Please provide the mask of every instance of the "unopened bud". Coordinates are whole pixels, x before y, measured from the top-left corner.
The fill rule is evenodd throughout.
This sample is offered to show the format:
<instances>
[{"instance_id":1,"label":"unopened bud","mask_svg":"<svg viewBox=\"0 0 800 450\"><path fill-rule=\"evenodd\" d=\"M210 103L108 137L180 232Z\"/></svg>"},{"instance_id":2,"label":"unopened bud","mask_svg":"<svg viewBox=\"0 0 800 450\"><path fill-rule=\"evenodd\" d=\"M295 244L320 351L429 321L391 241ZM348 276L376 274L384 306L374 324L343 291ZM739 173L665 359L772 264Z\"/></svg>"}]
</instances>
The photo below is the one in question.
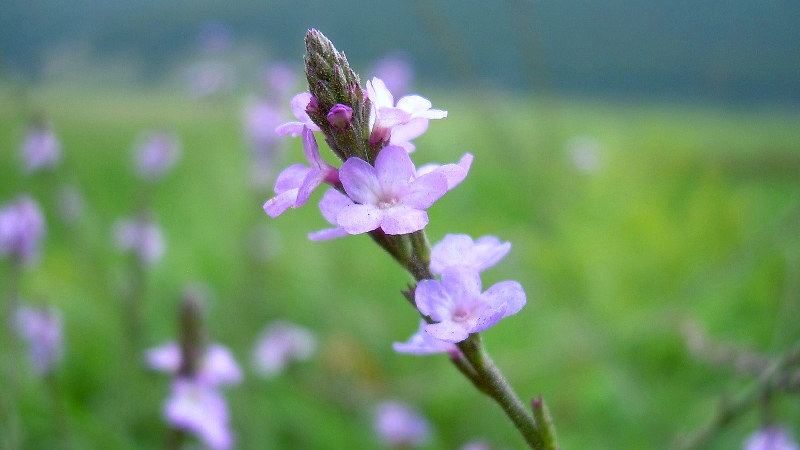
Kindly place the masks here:
<instances>
[{"instance_id":1,"label":"unopened bud","mask_svg":"<svg viewBox=\"0 0 800 450\"><path fill-rule=\"evenodd\" d=\"M351 125L352 121L353 111L351 107L343 104L335 104L330 110L327 115L327 120L333 128L340 130L345 130Z\"/></svg>"}]
</instances>

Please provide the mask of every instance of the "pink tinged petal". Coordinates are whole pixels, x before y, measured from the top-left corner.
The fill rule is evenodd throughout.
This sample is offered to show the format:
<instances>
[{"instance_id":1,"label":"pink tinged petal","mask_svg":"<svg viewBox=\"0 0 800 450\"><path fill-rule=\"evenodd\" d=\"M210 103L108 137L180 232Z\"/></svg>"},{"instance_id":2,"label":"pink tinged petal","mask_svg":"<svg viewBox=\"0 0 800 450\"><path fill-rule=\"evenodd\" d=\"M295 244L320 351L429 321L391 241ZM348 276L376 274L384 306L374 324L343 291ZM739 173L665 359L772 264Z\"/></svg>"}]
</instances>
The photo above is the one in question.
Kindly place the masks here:
<instances>
[{"instance_id":1,"label":"pink tinged petal","mask_svg":"<svg viewBox=\"0 0 800 450\"><path fill-rule=\"evenodd\" d=\"M408 95L400 98L397 103L397 107L402 109L410 113L416 113L423 112L428 110L432 107L432 103L427 99L418 95Z\"/></svg>"},{"instance_id":2,"label":"pink tinged petal","mask_svg":"<svg viewBox=\"0 0 800 450\"><path fill-rule=\"evenodd\" d=\"M511 250L511 243L507 242L503 243L497 238L493 236L485 236L478 239L475 243L474 250L474 264L479 271L484 270L494 265L506 255Z\"/></svg>"},{"instance_id":3,"label":"pink tinged petal","mask_svg":"<svg viewBox=\"0 0 800 450\"><path fill-rule=\"evenodd\" d=\"M456 303L461 304L468 303L481 296L481 281L479 273L473 269L461 267L451 267L444 271L442 275L442 284L451 297L455 299Z\"/></svg>"},{"instance_id":4,"label":"pink tinged petal","mask_svg":"<svg viewBox=\"0 0 800 450\"><path fill-rule=\"evenodd\" d=\"M428 316L435 321L442 321L450 318L450 311L453 307L453 301L441 282L437 280L422 280L417 286L415 290L415 303L419 311L424 315Z\"/></svg>"},{"instance_id":5,"label":"pink tinged petal","mask_svg":"<svg viewBox=\"0 0 800 450\"><path fill-rule=\"evenodd\" d=\"M414 118L407 122L393 127L390 142L391 144L398 143L407 142L420 136L427 130L429 124L429 120L424 118Z\"/></svg>"},{"instance_id":6,"label":"pink tinged petal","mask_svg":"<svg viewBox=\"0 0 800 450\"><path fill-rule=\"evenodd\" d=\"M275 133L281 136L289 134L294 137L298 136L302 133L305 128L307 128L305 123L301 122L292 121L280 125L275 128Z\"/></svg>"},{"instance_id":7,"label":"pink tinged petal","mask_svg":"<svg viewBox=\"0 0 800 450\"><path fill-rule=\"evenodd\" d=\"M376 170L368 163L356 157L352 157L343 163L339 171L339 176L343 186L349 197L354 201L358 203L375 205L379 202L382 191L376 175Z\"/></svg>"},{"instance_id":8,"label":"pink tinged petal","mask_svg":"<svg viewBox=\"0 0 800 450\"><path fill-rule=\"evenodd\" d=\"M424 229L429 221L427 212L400 205L383 210L384 215L380 225L381 229L387 234L392 235L407 234Z\"/></svg>"},{"instance_id":9,"label":"pink tinged petal","mask_svg":"<svg viewBox=\"0 0 800 450\"><path fill-rule=\"evenodd\" d=\"M451 343L457 343L466 339L469 335L469 331L465 328L465 324L456 322L447 321L439 323L425 325L425 331L433 337L440 340Z\"/></svg>"},{"instance_id":10,"label":"pink tinged petal","mask_svg":"<svg viewBox=\"0 0 800 450\"><path fill-rule=\"evenodd\" d=\"M338 227L340 228L331 228L318 231L314 232L308 234L308 238L313 241L318 241L329 240L343 237L351 235L344 228Z\"/></svg>"},{"instance_id":11,"label":"pink tinged petal","mask_svg":"<svg viewBox=\"0 0 800 450\"><path fill-rule=\"evenodd\" d=\"M318 145L314 136L314 133L307 127L302 131L303 139L303 152L312 169L326 169L331 167L321 156L319 152Z\"/></svg>"},{"instance_id":12,"label":"pink tinged petal","mask_svg":"<svg viewBox=\"0 0 800 450\"><path fill-rule=\"evenodd\" d=\"M384 215L384 211L370 204L363 205L357 204L353 204L342 209L337 216L337 223L350 234L360 234L377 229L381 224Z\"/></svg>"},{"instance_id":13,"label":"pink tinged petal","mask_svg":"<svg viewBox=\"0 0 800 450\"><path fill-rule=\"evenodd\" d=\"M297 199L298 189L291 189L280 194L267 201L263 206L263 208L270 217L275 218L279 216L289 208L293 206Z\"/></svg>"},{"instance_id":14,"label":"pink tinged petal","mask_svg":"<svg viewBox=\"0 0 800 450\"><path fill-rule=\"evenodd\" d=\"M389 196L394 196L398 194L408 186L410 180L414 179L415 173L415 168L413 163L405 150L397 146L387 146L377 155L375 163L375 172L383 194Z\"/></svg>"},{"instance_id":15,"label":"pink tinged petal","mask_svg":"<svg viewBox=\"0 0 800 450\"><path fill-rule=\"evenodd\" d=\"M431 173L415 179L400 193L400 199L404 204L413 208L423 210L428 208L447 192L447 181L444 175L437 173Z\"/></svg>"},{"instance_id":16,"label":"pink tinged petal","mask_svg":"<svg viewBox=\"0 0 800 450\"><path fill-rule=\"evenodd\" d=\"M468 235L462 234L449 234L444 237L442 241L434 245L431 251L431 258L430 269L435 273L440 274L448 267L461 265L467 261L466 256L473 245L472 239Z\"/></svg>"},{"instance_id":17,"label":"pink tinged petal","mask_svg":"<svg viewBox=\"0 0 800 450\"><path fill-rule=\"evenodd\" d=\"M320 211L325 219L330 223L336 225L336 218L339 212L345 207L354 203L349 198L335 189L329 189L324 194L319 204Z\"/></svg>"},{"instance_id":18,"label":"pink tinged petal","mask_svg":"<svg viewBox=\"0 0 800 450\"><path fill-rule=\"evenodd\" d=\"M274 191L276 194L280 194L289 190L298 189L309 172L309 168L300 164L295 164L283 170L279 175L275 183Z\"/></svg>"},{"instance_id":19,"label":"pink tinged petal","mask_svg":"<svg viewBox=\"0 0 800 450\"><path fill-rule=\"evenodd\" d=\"M502 305L507 305L504 317L515 314L521 310L526 303L526 295L521 285L515 281L504 281L496 284L489 288L481 297L488 303L498 307Z\"/></svg>"},{"instance_id":20,"label":"pink tinged petal","mask_svg":"<svg viewBox=\"0 0 800 450\"><path fill-rule=\"evenodd\" d=\"M367 82L367 89L369 98L373 105L378 109L382 107L394 107L394 100L392 95L381 79L377 77L373 77L370 81Z\"/></svg>"}]
</instances>

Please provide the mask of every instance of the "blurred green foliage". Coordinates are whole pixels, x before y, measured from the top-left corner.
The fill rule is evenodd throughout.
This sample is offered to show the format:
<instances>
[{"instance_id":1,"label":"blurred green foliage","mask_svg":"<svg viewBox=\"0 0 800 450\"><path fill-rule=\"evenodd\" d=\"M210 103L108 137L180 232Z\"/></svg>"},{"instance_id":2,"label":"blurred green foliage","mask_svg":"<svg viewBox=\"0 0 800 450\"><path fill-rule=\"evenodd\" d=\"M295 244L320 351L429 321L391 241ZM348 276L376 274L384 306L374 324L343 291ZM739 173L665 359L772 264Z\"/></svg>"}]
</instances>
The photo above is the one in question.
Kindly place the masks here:
<instances>
[{"instance_id":1,"label":"blurred green foliage","mask_svg":"<svg viewBox=\"0 0 800 450\"><path fill-rule=\"evenodd\" d=\"M41 265L24 273L21 290L28 302L53 304L64 312L67 348L64 363L55 377L58 401L22 361L22 349L0 349L3 367L17 367L16 405L25 448L159 448L167 436L159 408L168 391L168 378L143 369L141 350L126 344L119 283L128 269L125 258L114 250L110 227L116 218L133 213L141 186L132 169L132 144L142 129L162 128L174 131L182 141L183 155L176 169L155 188L153 208L167 238L167 256L147 273L145 344L150 347L176 337L178 299L185 284L199 281L209 287L208 327L212 339L230 347L246 371L245 383L226 391L239 448L372 448L378 445L371 429L371 409L380 399L397 398L418 406L437 429L430 448L451 449L480 437L501 448L519 448L523 443L497 407L481 395L441 356L415 357L393 353L390 343L405 340L416 330L418 318L399 293L410 279L364 235L322 243L307 241L305 233L327 227L313 203L272 220L260 210L271 190L251 188L239 99L221 98L196 103L167 92L98 92L42 87L24 91L5 85L0 92L0 202L28 191L44 205L49 226ZM448 119L432 123L427 134L417 140L416 163L456 161L467 150L476 156L468 179L430 209L429 238L436 243L445 233L492 234L514 243L510 256L483 276L485 286L504 279L517 279L527 288L529 306L483 334L488 350L523 399L542 393L549 403L563 448L631 449L671 447L678 435L700 428L711 416L720 394L734 392L748 383L729 368L710 366L688 354L680 328L688 321L698 322L714 338L775 355L799 338L797 289L800 276L800 143L800 113L775 110L723 110L692 105L607 103L560 98L476 97L467 92L431 93L435 106L450 110ZM258 378L250 368L250 349L262 326L281 317L313 329L322 343L314 359L271 381ZM22 176L16 153L30 113L41 112L52 121L64 147L65 161L53 176ZM72 227L57 219L56 186L76 185L87 200L84 218ZM566 146L576 135L592 138L597 164L595 171L578 171ZM721 434L713 448L736 448L759 423L755 411ZM795 400L777 402L776 417L797 428L800 407ZM301 161L299 139L291 141L290 161Z\"/></svg>"}]
</instances>

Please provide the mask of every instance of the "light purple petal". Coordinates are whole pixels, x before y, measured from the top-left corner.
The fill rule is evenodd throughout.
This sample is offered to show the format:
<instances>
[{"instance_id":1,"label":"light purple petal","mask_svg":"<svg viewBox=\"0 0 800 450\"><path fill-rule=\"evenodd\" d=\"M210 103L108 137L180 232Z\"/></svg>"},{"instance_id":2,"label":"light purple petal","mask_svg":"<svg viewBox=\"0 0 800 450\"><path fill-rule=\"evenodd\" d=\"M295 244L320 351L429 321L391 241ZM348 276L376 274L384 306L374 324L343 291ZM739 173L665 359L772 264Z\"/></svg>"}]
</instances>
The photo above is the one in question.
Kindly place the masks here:
<instances>
[{"instance_id":1,"label":"light purple petal","mask_svg":"<svg viewBox=\"0 0 800 450\"><path fill-rule=\"evenodd\" d=\"M286 191L299 188L310 170L309 168L300 164L293 164L282 171L278 177L275 184L274 191L276 194L280 194Z\"/></svg>"},{"instance_id":2,"label":"light purple petal","mask_svg":"<svg viewBox=\"0 0 800 450\"><path fill-rule=\"evenodd\" d=\"M432 103L427 99L418 95L407 95L400 98L397 103L397 107L409 112L410 113L416 113L423 112L428 110L432 107Z\"/></svg>"},{"instance_id":3,"label":"light purple petal","mask_svg":"<svg viewBox=\"0 0 800 450\"><path fill-rule=\"evenodd\" d=\"M337 225L336 218L339 212L346 206L353 204L350 198L335 189L328 189L323 196L319 204L320 211L325 219L332 224Z\"/></svg>"},{"instance_id":4,"label":"light purple petal","mask_svg":"<svg viewBox=\"0 0 800 450\"><path fill-rule=\"evenodd\" d=\"M326 172L321 170L310 170L302 182L298 192L294 207L299 207L305 204L308 200L311 194L324 180L326 176Z\"/></svg>"},{"instance_id":5,"label":"light purple petal","mask_svg":"<svg viewBox=\"0 0 800 450\"><path fill-rule=\"evenodd\" d=\"M383 81L377 77L373 77L371 80L367 81L367 89L369 100L376 109L383 107L394 107L394 100L392 94L386 87Z\"/></svg>"},{"instance_id":6,"label":"light purple petal","mask_svg":"<svg viewBox=\"0 0 800 450\"><path fill-rule=\"evenodd\" d=\"M302 133L303 129L307 128L305 123L302 122L292 121L280 125L275 128L275 133L280 136L288 134L294 137L298 136Z\"/></svg>"},{"instance_id":7,"label":"light purple petal","mask_svg":"<svg viewBox=\"0 0 800 450\"><path fill-rule=\"evenodd\" d=\"M385 209L383 218L380 225L381 229L387 234L392 235L407 234L424 229L429 220L426 212L401 205Z\"/></svg>"},{"instance_id":8,"label":"light purple petal","mask_svg":"<svg viewBox=\"0 0 800 450\"><path fill-rule=\"evenodd\" d=\"M343 237L351 235L343 228L339 227L337 228L330 228L321 230L316 232L312 232L308 234L308 238L313 241L318 241L329 240Z\"/></svg>"},{"instance_id":9,"label":"light purple petal","mask_svg":"<svg viewBox=\"0 0 800 450\"><path fill-rule=\"evenodd\" d=\"M485 236L480 238L476 241L473 249L475 264L479 271L491 267L504 257L511 249L511 242L502 242L497 238L493 236Z\"/></svg>"},{"instance_id":10,"label":"light purple petal","mask_svg":"<svg viewBox=\"0 0 800 450\"><path fill-rule=\"evenodd\" d=\"M410 337L408 341L404 343L396 342L393 345L393 349L400 353L408 353L420 355L458 351L457 347L451 343L445 342L437 339L433 337L425 331L426 322L421 319L417 332Z\"/></svg>"},{"instance_id":11,"label":"light purple petal","mask_svg":"<svg viewBox=\"0 0 800 450\"><path fill-rule=\"evenodd\" d=\"M415 168L407 152L399 146L387 146L380 151L376 158L375 165L375 172L382 191L385 195L392 196L398 195L408 186L409 182L415 175Z\"/></svg>"},{"instance_id":12,"label":"light purple petal","mask_svg":"<svg viewBox=\"0 0 800 450\"><path fill-rule=\"evenodd\" d=\"M356 203L377 205L382 191L377 177L375 168L365 161L356 157L352 157L343 163L339 171L339 176L343 186L349 197Z\"/></svg>"},{"instance_id":13,"label":"light purple petal","mask_svg":"<svg viewBox=\"0 0 800 450\"><path fill-rule=\"evenodd\" d=\"M425 331L433 337L446 342L457 343L466 339L469 335L469 331L465 328L464 324L450 321L449 321L426 325Z\"/></svg>"},{"instance_id":14,"label":"light purple petal","mask_svg":"<svg viewBox=\"0 0 800 450\"><path fill-rule=\"evenodd\" d=\"M468 268L460 267L450 267L442 273L442 284L452 298L456 299L457 304L471 301L477 298L481 295L481 280L478 272Z\"/></svg>"},{"instance_id":15,"label":"light purple petal","mask_svg":"<svg viewBox=\"0 0 800 450\"><path fill-rule=\"evenodd\" d=\"M324 169L330 167L330 166L327 162L323 160L319 152L318 145L314 136L314 133L307 127L302 131L303 141L303 152L312 169Z\"/></svg>"},{"instance_id":16,"label":"light purple petal","mask_svg":"<svg viewBox=\"0 0 800 450\"><path fill-rule=\"evenodd\" d=\"M390 142L392 144L399 145L399 143L407 142L420 136L427 130L429 124L429 120L424 118L414 118L406 123L399 125L393 127Z\"/></svg>"},{"instance_id":17,"label":"light purple petal","mask_svg":"<svg viewBox=\"0 0 800 450\"><path fill-rule=\"evenodd\" d=\"M417 286L415 290L415 303L419 311L424 315L428 316L435 321L441 321L450 317L450 310L453 306L453 301L441 282L437 280L422 280Z\"/></svg>"},{"instance_id":18,"label":"light purple petal","mask_svg":"<svg viewBox=\"0 0 800 450\"><path fill-rule=\"evenodd\" d=\"M415 117L422 117L428 119L439 119L446 118L449 112L442 110L435 109L431 109L426 111L415 114Z\"/></svg>"},{"instance_id":19,"label":"light purple petal","mask_svg":"<svg viewBox=\"0 0 800 450\"><path fill-rule=\"evenodd\" d=\"M169 373L177 373L180 367L181 361L181 351L177 342L169 342L158 347L150 349L145 352L145 357L147 365L151 369Z\"/></svg>"},{"instance_id":20,"label":"light purple petal","mask_svg":"<svg viewBox=\"0 0 800 450\"><path fill-rule=\"evenodd\" d=\"M494 236L485 236L473 242L470 236L463 234L449 234L431 249L431 270L435 273L441 274L447 267L456 266L466 266L478 271L484 270L494 265L507 254L511 247L509 242L504 243Z\"/></svg>"},{"instance_id":21,"label":"light purple petal","mask_svg":"<svg viewBox=\"0 0 800 450\"><path fill-rule=\"evenodd\" d=\"M526 303L526 295L521 285L515 281L503 281L491 286L482 296L487 302L497 307L503 304L507 305L506 316L515 314L521 310Z\"/></svg>"},{"instance_id":22,"label":"light purple petal","mask_svg":"<svg viewBox=\"0 0 800 450\"><path fill-rule=\"evenodd\" d=\"M242 379L242 372L230 351L224 346L217 344L212 344L206 351L203 362L200 369L199 379L208 386L213 387L226 384L238 384Z\"/></svg>"},{"instance_id":23,"label":"light purple petal","mask_svg":"<svg viewBox=\"0 0 800 450\"><path fill-rule=\"evenodd\" d=\"M499 322L499 320L508 315L507 312L507 305L505 304L498 306L500 307L493 308L487 304L472 313L475 315L470 319L470 328L468 329L469 333L476 333L481 332L493 326Z\"/></svg>"},{"instance_id":24,"label":"light purple petal","mask_svg":"<svg viewBox=\"0 0 800 450\"><path fill-rule=\"evenodd\" d=\"M311 100L312 96L309 92L301 92L293 97L290 102L290 106L293 114L299 121L307 124L311 122L311 120L306 111L307 106Z\"/></svg>"},{"instance_id":25,"label":"light purple petal","mask_svg":"<svg viewBox=\"0 0 800 450\"><path fill-rule=\"evenodd\" d=\"M412 118L411 114L399 108L389 107L382 107L377 110L377 122L381 128L392 128L401 124L408 123Z\"/></svg>"},{"instance_id":26,"label":"light purple petal","mask_svg":"<svg viewBox=\"0 0 800 450\"><path fill-rule=\"evenodd\" d=\"M279 216L289 208L295 204L297 197L298 189L291 189L280 194L268 200L263 206L263 208L270 217L275 218Z\"/></svg>"},{"instance_id":27,"label":"light purple petal","mask_svg":"<svg viewBox=\"0 0 800 450\"><path fill-rule=\"evenodd\" d=\"M371 205L366 205L355 204L344 207L337 216L337 223L342 227L350 234L359 234L377 229L380 225L384 215L383 210Z\"/></svg>"},{"instance_id":28,"label":"light purple petal","mask_svg":"<svg viewBox=\"0 0 800 450\"><path fill-rule=\"evenodd\" d=\"M444 175L437 173L431 173L415 179L401 192L401 199L404 204L416 209L427 209L447 192L447 181Z\"/></svg>"}]
</instances>

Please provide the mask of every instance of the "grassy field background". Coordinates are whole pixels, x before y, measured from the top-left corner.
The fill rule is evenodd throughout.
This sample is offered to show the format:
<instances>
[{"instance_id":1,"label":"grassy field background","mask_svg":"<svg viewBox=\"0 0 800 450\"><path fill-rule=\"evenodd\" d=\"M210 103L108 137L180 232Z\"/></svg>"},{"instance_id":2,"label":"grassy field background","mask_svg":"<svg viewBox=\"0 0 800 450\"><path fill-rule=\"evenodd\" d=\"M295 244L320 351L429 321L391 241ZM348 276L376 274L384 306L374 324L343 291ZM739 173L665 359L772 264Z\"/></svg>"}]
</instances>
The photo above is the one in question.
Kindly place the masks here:
<instances>
[{"instance_id":1,"label":"grassy field background","mask_svg":"<svg viewBox=\"0 0 800 450\"><path fill-rule=\"evenodd\" d=\"M327 242L309 242L305 233L327 227L314 203L271 220L260 209L272 190L251 188L246 142L242 132L242 98L233 97L197 102L166 92L119 90L102 91L5 85L0 88L0 197L2 204L27 191L43 204L49 226L40 267L24 272L20 292L31 303L50 303L63 310L67 351L54 386L36 378L21 358L21 349L0 349L5 367L20 367L14 391L4 382L0 394L13 398L25 448L163 448L167 433L159 410L170 385L167 376L143 370L141 351L177 336L177 306L184 285L200 282L209 288L208 323L210 338L230 347L245 370L245 382L226 391L239 448L372 448L379 445L371 429L371 409L381 400L395 397L418 407L436 430L428 449L452 449L478 437L498 448L520 448L523 443L497 406L481 396L442 356L416 357L393 353L390 343L405 340L415 331L418 318L399 293L410 279L364 235ZM514 244L509 257L484 274L484 285L507 279L520 280L528 293L528 306L483 334L488 350L523 399L542 393L549 402L563 449L669 449L680 435L706 425L721 395L736 392L753 380L696 359L688 352L681 329L692 321L716 339L775 356L800 338L796 319L800 313L800 113L778 109L499 96L474 98L468 92L424 92L450 116L434 123L417 142L416 163L456 161L466 151L476 156L468 178L431 208L428 236L435 243L447 233L493 234ZM115 219L134 213L142 185L133 172L131 146L142 129L171 129L181 138L183 154L175 170L154 188L152 206L168 240L165 258L148 272L142 349L127 345L119 285L130 265L114 248L110 230ZM316 357L275 379L263 380L251 371L250 349L261 328L275 319L287 319L314 330L321 342ZM62 141L65 159L53 176L23 176L16 152L33 111L49 117ZM75 185L86 199L85 215L70 227L57 218L56 190L63 184ZM575 136L591 137L599 146L599 167L589 174L576 169L565 146ZM738 448L761 420L756 410L736 422L713 442L713 449ZM800 432L797 398L776 399L775 417ZM286 162L301 161L299 139L294 139ZM0 273L6 286L8 265Z\"/></svg>"}]
</instances>

